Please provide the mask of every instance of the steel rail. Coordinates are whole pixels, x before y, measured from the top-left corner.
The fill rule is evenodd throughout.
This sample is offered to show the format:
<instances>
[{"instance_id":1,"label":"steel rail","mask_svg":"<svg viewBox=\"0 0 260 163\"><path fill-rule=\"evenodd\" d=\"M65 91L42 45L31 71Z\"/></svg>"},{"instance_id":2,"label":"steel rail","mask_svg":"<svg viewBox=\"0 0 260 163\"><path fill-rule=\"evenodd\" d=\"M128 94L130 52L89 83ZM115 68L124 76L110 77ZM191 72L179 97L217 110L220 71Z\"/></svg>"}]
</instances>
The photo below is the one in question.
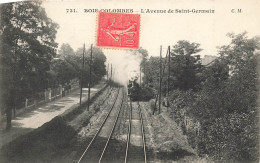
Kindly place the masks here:
<instances>
[{"instance_id":1,"label":"steel rail","mask_svg":"<svg viewBox=\"0 0 260 163\"><path fill-rule=\"evenodd\" d=\"M112 105L112 106L108 114L107 115L99 128L99 129L96 133L87 147L81 156L78 162L78 163L82 162L81 161L84 157L86 153L90 147L92 143L93 143L97 136L100 132L109 116L112 110L113 109L116 102L119 94L120 89L119 87L117 95L113 104Z\"/></svg>"},{"instance_id":2,"label":"steel rail","mask_svg":"<svg viewBox=\"0 0 260 163\"><path fill-rule=\"evenodd\" d=\"M143 143L144 160L145 163L147 163L146 149L145 136L144 131L143 120L141 110L139 103L138 104L139 112L139 116L141 124L142 139ZM128 152L130 140L131 134L132 118L132 102L130 98L130 109L129 124L128 135L127 144L125 158L125 163L127 162Z\"/></svg>"},{"instance_id":3,"label":"steel rail","mask_svg":"<svg viewBox=\"0 0 260 163\"><path fill-rule=\"evenodd\" d=\"M143 144L144 156L145 163L147 163L146 148L145 136L144 131L143 120L141 110L140 104L138 102L139 111L139 115L141 123L142 133Z\"/></svg>"},{"instance_id":4,"label":"steel rail","mask_svg":"<svg viewBox=\"0 0 260 163\"><path fill-rule=\"evenodd\" d=\"M121 103L120 108L117 115L116 119L113 125L112 129L108 138L105 146L100 157L99 162L100 163L103 157L109 142L110 141L115 128L120 114L122 109L123 104L125 95L124 94L123 92L123 97Z\"/></svg>"},{"instance_id":5,"label":"steel rail","mask_svg":"<svg viewBox=\"0 0 260 163\"><path fill-rule=\"evenodd\" d=\"M129 96L130 101L129 99L130 103L130 107L129 122L128 128L127 143L126 150L125 159L125 163L127 162L128 152L130 139L131 133L132 118L132 108L131 99Z\"/></svg>"}]
</instances>

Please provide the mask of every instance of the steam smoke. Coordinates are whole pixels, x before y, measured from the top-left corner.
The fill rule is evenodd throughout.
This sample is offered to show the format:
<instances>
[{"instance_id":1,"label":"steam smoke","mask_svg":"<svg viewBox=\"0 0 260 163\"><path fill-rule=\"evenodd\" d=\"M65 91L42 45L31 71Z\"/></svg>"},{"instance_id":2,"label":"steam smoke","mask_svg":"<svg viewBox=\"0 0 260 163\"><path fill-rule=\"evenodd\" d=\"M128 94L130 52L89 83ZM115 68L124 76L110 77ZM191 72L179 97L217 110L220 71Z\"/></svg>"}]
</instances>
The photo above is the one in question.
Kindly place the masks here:
<instances>
[{"instance_id":1,"label":"steam smoke","mask_svg":"<svg viewBox=\"0 0 260 163\"><path fill-rule=\"evenodd\" d=\"M113 81L114 81L123 85L124 86L126 86L128 82L128 80L139 79L140 73L140 64L142 60L142 56L139 52L135 51L125 50L119 50L108 49L104 50L104 54L105 52L107 59L107 61L106 66L109 62L109 78L111 75L111 63L113 68L113 73L112 77Z\"/></svg>"}]
</instances>

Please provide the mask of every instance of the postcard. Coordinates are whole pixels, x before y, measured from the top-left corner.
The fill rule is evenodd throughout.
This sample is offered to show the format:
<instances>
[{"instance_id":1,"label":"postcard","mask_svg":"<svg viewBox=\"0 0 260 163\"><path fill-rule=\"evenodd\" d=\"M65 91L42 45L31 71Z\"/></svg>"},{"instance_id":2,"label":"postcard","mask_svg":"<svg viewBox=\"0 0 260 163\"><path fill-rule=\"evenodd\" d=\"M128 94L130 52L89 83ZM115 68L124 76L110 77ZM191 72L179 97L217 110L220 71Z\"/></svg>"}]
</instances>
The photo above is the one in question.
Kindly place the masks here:
<instances>
[{"instance_id":1,"label":"postcard","mask_svg":"<svg viewBox=\"0 0 260 163\"><path fill-rule=\"evenodd\" d=\"M178 0L134 0L130 1L112 0L67 0L15 1L0 1L0 119L0 162L58 162L199 162L259 162L259 82L260 28L260 0L231 0L196 0L192 1Z\"/></svg>"}]
</instances>

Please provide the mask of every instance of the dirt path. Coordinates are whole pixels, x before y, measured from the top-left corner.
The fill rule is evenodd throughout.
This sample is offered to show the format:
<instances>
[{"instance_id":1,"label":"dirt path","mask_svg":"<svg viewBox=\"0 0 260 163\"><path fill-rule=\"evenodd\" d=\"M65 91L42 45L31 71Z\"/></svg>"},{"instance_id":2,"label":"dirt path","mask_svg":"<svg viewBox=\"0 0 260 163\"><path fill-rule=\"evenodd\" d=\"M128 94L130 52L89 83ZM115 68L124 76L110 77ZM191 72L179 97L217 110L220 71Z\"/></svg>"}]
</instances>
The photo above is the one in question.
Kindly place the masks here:
<instances>
[{"instance_id":1,"label":"dirt path","mask_svg":"<svg viewBox=\"0 0 260 163\"><path fill-rule=\"evenodd\" d=\"M5 144L12 141L13 140L19 136L27 133L41 126L45 123L48 122L55 117L63 113L74 105L79 103L79 99L80 89L76 89L68 95L64 97L54 101L47 103L32 111L23 114L16 117L16 118L12 120L12 127L10 131L8 132L5 131L5 123L0 124L0 148ZM104 81L99 84L91 88L91 97L97 92L104 86ZM87 97L88 89L83 89L83 101L87 101Z\"/></svg>"}]
</instances>

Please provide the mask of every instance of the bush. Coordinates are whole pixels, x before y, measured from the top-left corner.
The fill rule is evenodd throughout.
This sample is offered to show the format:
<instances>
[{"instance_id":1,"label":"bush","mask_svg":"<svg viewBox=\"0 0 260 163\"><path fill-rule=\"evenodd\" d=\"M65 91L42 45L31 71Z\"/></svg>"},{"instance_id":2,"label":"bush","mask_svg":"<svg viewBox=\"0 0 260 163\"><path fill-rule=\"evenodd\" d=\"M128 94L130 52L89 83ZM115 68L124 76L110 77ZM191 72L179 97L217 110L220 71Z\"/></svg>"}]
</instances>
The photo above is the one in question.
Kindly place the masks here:
<instances>
[{"instance_id":1,"label":"bush","mask_svg":"<svg viewBox=\"0 0 260 163\"><path fill-rule=\"evenodd\" d=\"M257 120L253 114L249 115L244 113L243 114L233 113L234 114L225 115L212 121L208 123L203 125L203 129L199 139L201 141L199 142L200 146L199 147L200 153L209 153L215 160L224 161L228 160L234 162L258 162L258 152L259 150L257 146L258 144L258 128L256 124Z\"/></svg>"},{"instance_id":2,"label":"bush","mask_svg":"<svg viewBox=\"0 0 260 163\"><path fill-rule=\"evenodd\" d=\"M148 101L152 99L153 98L154 98L153 90L152 89L148 87L143 87L145 88L141 88L141 94L140 92L141 96L141 99L140 100L144 101Z\"/></svg>"},{"instance_id":3,"label":"bush","mask_svg":"<svg viewBox=\"0 0 260 163\"><path fill-rule=\"evenodd\" d=\"M151 113L151 114L156 110L155 101L156 100L152 99L149 101L149 113Z\"/></svg>"}]
</instances>

